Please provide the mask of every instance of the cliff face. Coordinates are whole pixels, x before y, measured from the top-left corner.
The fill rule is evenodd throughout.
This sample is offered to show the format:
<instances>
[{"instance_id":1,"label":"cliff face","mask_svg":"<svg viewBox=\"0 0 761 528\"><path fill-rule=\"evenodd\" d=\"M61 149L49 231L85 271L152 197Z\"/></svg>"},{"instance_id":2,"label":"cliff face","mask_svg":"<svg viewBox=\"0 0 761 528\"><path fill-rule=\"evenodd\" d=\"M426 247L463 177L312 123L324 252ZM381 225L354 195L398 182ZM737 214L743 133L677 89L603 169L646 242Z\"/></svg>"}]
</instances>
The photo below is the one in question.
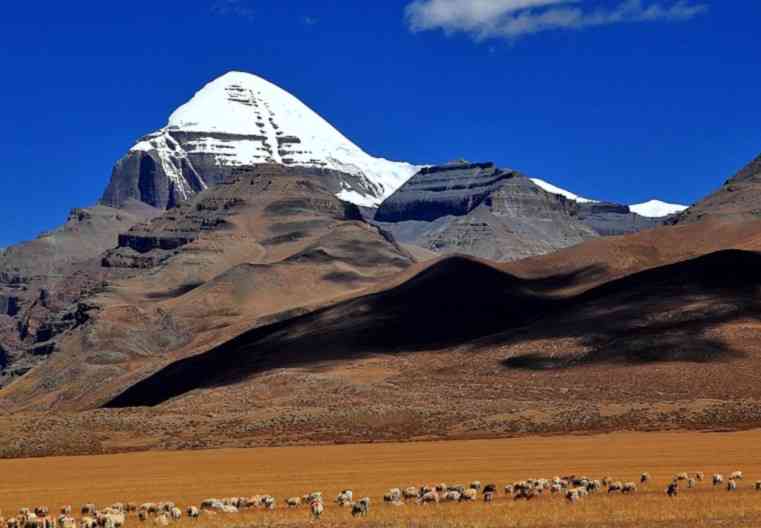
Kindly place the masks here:
<instances>
[{"instance_id":1,"label":"cliff face","mask_svg":"<svg viewBox=\"0 0 761 528\"><path fill-rule=\"evenodd\" d=\"M638 232L646 229L650 229L662 224L664 219L647 217L642 216L631 211L629 206L606 202L591 202L589 203L579 203L578 217L584 223L590 227L601 236L614 236Z\"/></svg>"},{"instance_id":2,"label":"cliff face","mask_svg":"<svg viewBox=\"0 0 761 528\"><path fill-rule=\"evenodd\" d=\"M631 233L657 226L661 220L641 216L631 212L628 206L612 203L575 200L543 189L532 180L515 171L499 169L492 163L456 163L448 165L423 169L384 202L374 215L374 221L402 242L442 254L458 253L501 261L507 261L544 254L598 237Z\"/></svg>"},{"instance_id":3,"label":"cliff face","mask_svg":"<svg viewBox=\"0 0 761 528\"><path fill-rule=\"evenodd\" d=\"M502 261L546 253L598 236L594 230L579 219L580 205L559 195L547 193L518 172L499 169L491 163L453 165L423 169L398 191L383 203L375 215L375 221L402 242L419 246L442 254L459 253Z\"/></svg>"}]
</instances>

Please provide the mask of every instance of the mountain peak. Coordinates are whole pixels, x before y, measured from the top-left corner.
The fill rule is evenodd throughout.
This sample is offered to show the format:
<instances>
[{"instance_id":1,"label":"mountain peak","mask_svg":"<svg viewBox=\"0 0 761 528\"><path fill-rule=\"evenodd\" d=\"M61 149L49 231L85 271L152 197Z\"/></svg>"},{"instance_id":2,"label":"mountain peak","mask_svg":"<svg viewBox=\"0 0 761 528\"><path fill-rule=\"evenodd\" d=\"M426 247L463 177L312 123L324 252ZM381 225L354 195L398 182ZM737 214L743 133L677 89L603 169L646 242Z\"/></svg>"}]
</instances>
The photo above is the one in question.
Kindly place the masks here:
<instances>
[{"instance_id":1,"label":"mountain peak","mask_svg":"<svg viewBox=\"0 0 761 528\"><path fill-rule=\"evenodd\" d=\"M638 204L630 205L629 207L631 211L642 216L652 218L657 218L664 217L679 213L687 209L689 207L682 205L669 203L655 199Z\"/></svg>"},{"instance_id":2,"label":"mountain peak","mask_svg":"<svg viewBox=\"0 0 761 528\"><path fill-rule=\"evenodd\" d=\"M250 73L231 71L206 84L187 102L172 113L165 127L142 138L115 167L112 182L104 197L105 204L118 205L128 198L136 198L158 207L168 207L178 200L185 200L223 177L222 173L233 167L266 163L320 168L340 172L349 176L340 182L336 195L343 200L364 206L376 206L420 169L409 163L394 162L368 155L319 115L294 96L266 79Z\"/></svg>"}]
</instances>

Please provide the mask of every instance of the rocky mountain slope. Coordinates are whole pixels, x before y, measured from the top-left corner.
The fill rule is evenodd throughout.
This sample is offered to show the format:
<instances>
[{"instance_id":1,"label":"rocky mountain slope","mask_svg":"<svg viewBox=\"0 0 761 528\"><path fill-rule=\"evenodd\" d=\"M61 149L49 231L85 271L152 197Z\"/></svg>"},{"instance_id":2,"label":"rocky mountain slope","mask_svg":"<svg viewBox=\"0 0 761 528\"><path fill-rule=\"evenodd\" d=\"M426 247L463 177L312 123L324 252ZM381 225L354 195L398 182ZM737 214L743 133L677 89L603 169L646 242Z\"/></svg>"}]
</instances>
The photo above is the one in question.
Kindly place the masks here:
<instances>
[{"instance_id":1,"label":"rocky mountain slope","mask_svg":"<svg viewBox=\"0 0 761 528\"><path fill-rule=\"evenodd\" d=\"M210 82L171 115L165 127L144 137L115 165L110 183L102 199L104 204L119 207L129 199L139 200L159 208L169 208L226 179L235 167L272 163L332 170L342 174L341 180L330 190L342 199L363 206L376 206L419 169L411 164L393 162L368 155L295 97L266 80L248 73L230 72Z\"/></svg>"},{"instance_id":2,"label":"rocky mountain slope","mask_svg":"<svg viewBox=\"0 0 761 528\"><path fill-rule=\"evenodd\" d=\"M454 163L443 166L424 168L383 203L374 216L374 221L395 236L399 241L443 254L459 253L499 261L504 261L544 254L594 238L635 232L658 225L662 219L644 217L631 212L628 206L583 199L542 182L542 186L515 171L498 169L493 163ZM557 192L548 192L547 187Z\"/></svg>"},{"instance_id":3,"label":"rocky mountain slope","mask_svg":"<svg viewBox=\"0 0 761 528\"><path fill-rule=\"evenodd\" d=\"M119 210L100 205L93 207L73 210L64 225L33 240L9 247L0 254L0 345L3 349L0 359L0 386L23 374L51 354L55 348L54 337L75 325L79 316L78 300L88 293L98 289L109 271L101 269L97 261L100 254L116 245L119 234L137 223L155 216L159 211L139 202L128 202Z\"/></svg>"},{"instance_id":4,"label":"rocky mountain slope","mask_svg":"<svg viewBox=\"0 0 761 528\"><path fill-rule=\"evenodd\" d=\"M415 262L410 254L363 220L356 205L338 200L328 189L332 176L323 170L260 165L236 170L228 180L211 188L146 223L138 224L119 236L118 247L104 252L99 258L102 269L126 273L112 278L86 298L87 311L76 326L58 339L55 354L2 392L3 408L84 409L96 406L126 384L175 359L201 352L254 326L289 317L358 289L368 288L382 278L397 275Z\"/></svg>"},{"instance_id":5,"label":"rocky mountain slope","mask_svg":"<svg viewBox=\"0 0 761 528\"><path fill-rule=\"evenodd\" d=\"M739 220L757 218L761 217L761 156L759 156L726 181L719 189L672 220L672 223L680 223L697 222L709 217L721 217Z\"/></svg>"}]
</instances>

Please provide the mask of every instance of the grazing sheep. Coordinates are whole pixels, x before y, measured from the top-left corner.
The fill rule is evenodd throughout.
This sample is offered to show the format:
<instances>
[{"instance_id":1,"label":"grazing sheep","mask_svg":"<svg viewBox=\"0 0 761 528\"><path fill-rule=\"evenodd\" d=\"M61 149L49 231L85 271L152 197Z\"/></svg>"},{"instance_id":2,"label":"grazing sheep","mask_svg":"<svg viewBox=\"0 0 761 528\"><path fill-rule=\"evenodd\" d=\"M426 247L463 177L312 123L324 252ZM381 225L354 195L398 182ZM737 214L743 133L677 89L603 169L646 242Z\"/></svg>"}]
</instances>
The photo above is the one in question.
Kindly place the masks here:
<instances>
[{"instance_id":1,"label":"grazing sheep","mask_svg":"<svg viewBox=\"0 0 761 528\"><path fill-rule=\"evenodd\" d=\"M737 484L735 480L734 479L730 479L727 483L727 491L731 491L729 492L736 491L737 489Z\"/></svg>"},{"instance_id":2,"label":"grazing sheep","mask_svg":"<svg viewBox=\"0 0 761 528\"><path fill-rule=\"evenodd\" d=\"M484 494L484 502L493 502L494 498L494 493L493 491L489 491L485 493Z\"/></svg>"},{"instance_id":3,"label":"grazing sheep","mask_svg":"<svg viewBox=\"0 0 761 528\"><path fill-rule=\"evenodd\" d=\"M722 484L724 480L722 475L720 474L714 474L712 480L714 486L717 486Z\"/></svg>"},{"instance_id":4,"label":"grazing sheep","mask_svg":"<svg viewBox=\"0 0 761 528\"><path fill-rule=\"evenodd\" d=\"M403 492L403 497L405 500L418 498L418 489L414 487L407 487Z\"/></svg>"},{"instance_id":5,"label":"grazing sheep","mask_svg":"<svg viewBox=\"0 0 761 528\"><path fill-rule=\"evenodd\" d=\"M353 503L353 492L350 490L344 490L336 497L335 501L340 507L349 506Z\"/></svg>"},{"instance_id":6,"label":"grazing sheep","mask_svg":"<svg viewBox=\"0 0 761 528\"><path fill-rule=\"evenodd\" d=\"M641 474L640 478L640 482L642 485L646 485L651 479L651 475L647 472L645 472Z\"/></svg>"},{"instance_id":7,"label":"grazing sheep","mask_svg":"<svg viewBox=\"0 0 761 528\"><path fill-rule=\"evenodd\" d=\"M263 505L265 509L271 510L275 510L276 508L276 500L274 497L270 496L265 496L262 500L262 505Z\"/></svg>"},{"instance_id":8,"label":"grazing sheep","mask_svg":"<svg viewBox=\"0 0 761 528\"><path fill-rule=\"evenodd\" d=\"M496 493L497 491L497 485L493 483L490 483L483 487L483 494L491 492L492 493Z\"/></svg>"},{"instance_id":9,"label":"grazing sheep","mask_svg":"<svg viewBox=\"0 0 761 528\"><path fill-rule=\"evenodd\" d=\"M625 494L629 494L636 493L637 491L637 485L633 482L626 482L628 483L624 483L621 491Z\"/></svg>"},{"instance_id":10,"label":"grazing sheep","mask_svg":"<svg viewBox=\"0 0 761 528\"><path fill-rule=\"evenodd\" d=\"M324 508L323 504L321 500L314 499L310 503L310 508L311 514L315 519L319 519L323 512L324 512Z\"/></svg>"},{"instance_id":11,"label":"grazing sheep","mask_svg":"<svg viewBox=\"0 0 761 528\"><path fill-rule=\"evenodd\" d=\"M108 509L101 514L97 516L97 523L99 527L104 528L122 528L125 522L125 515L122 513L112 509Z\"/></svg>"},{"instance_id":12,"label":"grazing sheep","mask_svg":"<svg viewBox=\"0 0 761 528\"><path fill-rule=\"evenodd\" d=\"M397 488L391 488L384 496L384 502L391 503L395 503L400 502L402 497L402 493L401 489Z\"/></svg>"},{"instance_id":13,"label":"grazing sheep","mask_svg":"<svg viewBox=\"0 0 761 528\"><path fill-rule=\"evenodd\" d=\"M463 501L475 501L477 498L478 491L474 488L469 488L462 493L461 496L460 500Z\"/></svg>"},{"instance_id":14,"label":"grazing sheep","mask_svg":"<svg viewBox=\"0 0 761 528\"><path fill-rule=\"evenodd\" d=\"M703 472L696 472L695 475L695 479L700 482L701 482L704 480L705 476Z\"/></svg>"},{"instance_id":15,"label":"grazing sheep","mask_svg":"<svg viewBox=\"0 0 761 528\"><path fill-rule=\"evenodd\" d=\"M688 480L689 477L687 473L685 472L681 472L683 473L678 473L678 474L674 476L674 480L680 481L684 481Z\"/></svg>"},{"instance_id":16,"label":"grazing sheep","mask_svg":"<svg viewBox=\"0 0 761 528\"><path fill-rule=\"evenodd\" d=\"M438 504L439 500L439 495L435 491L431 491L421 496L418 500L417 499L418 504Z\"/></svg>"},{"instance_id":17,"label":"grazing sheep","mask_svg":"<svg viewBox=\"0 0 761 528\"><path fill-rule=\"evenodd\" d=\"M610 482L608 485L608 493L614 493L621 492L623 489L623 485L621 482L615 481L617 482Z\"/></svg>"},{"instance_id":18,"label":"grazing sheep","mask_svg":"<svg viewBox=\"0 0 761 528\"><path fill-rule=\"evenodd\" d=\"M221 511L224 506L223 502L218 499L212 498L206 499L201 503L200 510L206 510ZM146 510L150 513L151 511L150 509Z\"/></svg>"},{"instance_id":19,"label":"grazing sheep","mask_svg":"<svg viewBox=\"0 0 761 528\"><path fill-rule=\"evenodd\" d=\"M735 471L731 474L730 479L731 480L743 480L744 476L742 471Z\"/></svg>"},{"instance_id":20,"label":"grazing sheep","mask_svg":"<svg viewBox=\"0 0 761 528\"><path fill-rule=\"evenodd\" d=\"M444 500L450 502L459 502L461 499L462 495L460 492L452 490L447 492L446 493L443 497Z\"/></svg>"},{"instance_id":21,"label":"grazing sheep","mask_svg":"<svg viewBox=\"0 0 761 528\"><path fill-rule=\"evenodd\" d=\"M697 483L695 479L694 478L690 478L688 481L688 488L691 489L696 487Z\"/></svg>"},{"instance_id":22,"label":"grazing sheep","mask_svg":"<svg viewBox=\"0 0 761 528\"><path fill-rule=\"evenodd\" d=\"M96 523L95 519L89 516L85 516L81 518L80 523L80 528L94 528L96 527Z\"/></svg>"},{"instance_id":23,"label":"grazing sheep","mask_svg":"<svg viewBox=\"0 0 761 528\"><path fill-rule=\"evenodd\" d=\"M301 505L301 498L299 497L291 497L286 500L286 504L288 508L293 508L297 507Z\"/></svg>"},{"instance_id":24,"label":"grazing sheep","mask_svg":"<svg viewBox=\"0 0 761 528\"><path fill-rule=\"evenodd\" d=\"M578 501L580 497L578 493L577 489L571 489L566 492L565 497L567 501L573 504L574 503L578 502Z\"/></svg>"},{"instance_id":25,"label":"grazing sheep","mask_svg":"<svg viewBox=\"0 0 761 528\"><path fill-rule=\"evenodd\" d=\"M603 489L603 485L601 481L599 480L593 480L587 484L586 488L585 488L587 492L594 493L599 492Z\"/></svg>"},{"instance_id":26,"label":"grazing sheep","mask_svg":"<svg viewBox=\"0 0 761 528\"><path fill-rule=\"evenodd\" d=\"M364 497L357 502L352 505L352 516L355 517L361 516L365 517L368 515L370 506L370 500L368 497Z\"/></svg>"},{"instance_id":27,"label":"grazing sheep","mask_svg":"<svg viewBox=\"0 0 761 528\"><path fill-rule=\"evenodd\" d=\"M520 487L519 489L518 487L514 496L514 500L524 500L529 501L539 496L541 494L538 490L525 487Z\"/></svg>"},{"instance_id":28,"label":"grazing sheep","mask_svg":"<svg viewBox=\"0 0 761 528\"><path fill-rule=\"evenodd\" d=\"M190 506L187 510L187 517L194 520L199 518L200 516L200 509L194 506Z\"/></svg>"},{"instance_id":29,"label":"grazing sheep","mask_svg":"<svg viewBox=\"0 0 761 528\"><path fill-rule=\"evenodd\" d=\"M77 528L77 524L75 519L69 515L61 514L57 520L57 528Z\"/></svg>"},{"instance_id":30,"label":"grazing sheep","mask_svg":"<svg viewBox=\"0 0 761 528\"><path fill-rule=\"evenodd\" d=\"M504 491L506 495L512 495L514 492L514 486L512 485L507 485L504 487Z\"/></svg>"},{"instance_id":31,"label":"grazing sheep","mask_svg":"<svg viewBox=\"0 0 761 528\"><path fill-rule=\"evenodd\" d=\"M465 491L465 487L460 485L457 485L453 486L449 486L447 489L447 491L456 491L460 493L461 494Z\"/></svg>"},{"instance_id":32,"label":"grazing sheep","mask_svg":"<svg viewBox=\"0 0 761 528\"><path fill-rule=\"evenodd\" d=\"M672 481L674 482L670 483L666 491L667 495L672 498L677 496L679 491L679 488L678 481Z\"/></svg>"},{"instance_id":33,"label":"grazing sheep","mask_svg":"<svg viewBox=\"0 0 761 528\"><path fill-rule=\"evenodd\" d=\"M479 481L474 481L470 483L470 489L473 489L479 491L481 490L481 482Z\"/></svg>"},{"instance_id":34,"label":"grazing sheep","mask_svg":"<svg viewBox=\"0 0 761 528\"><path fill-rule=\"evenodd\" d=\"M172 520L177 521L181 520L182 514L182 513L180 509L176 507L174 507L170 512L170 516Z\"/></svg>"}]
</instances>

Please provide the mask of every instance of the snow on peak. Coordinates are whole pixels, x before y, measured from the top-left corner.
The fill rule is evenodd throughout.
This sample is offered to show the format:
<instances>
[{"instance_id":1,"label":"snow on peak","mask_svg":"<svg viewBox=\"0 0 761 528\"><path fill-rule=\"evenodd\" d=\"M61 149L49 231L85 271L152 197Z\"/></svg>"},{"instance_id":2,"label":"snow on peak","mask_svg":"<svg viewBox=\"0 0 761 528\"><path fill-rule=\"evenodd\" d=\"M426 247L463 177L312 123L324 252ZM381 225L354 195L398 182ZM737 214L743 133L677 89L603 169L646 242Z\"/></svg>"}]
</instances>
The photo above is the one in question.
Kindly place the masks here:
<instances>
[{"instance_id":1,"label":"snow on peak","mask_svg":"<svg viewBox=\"0 0 761 528\"><path fill-rule=\"evenodd\" d=\"M644 217L657 218L663 217L682 212L688 208L688 206L668 203L654 199L643 203L631 205L629 207L631 211Z\"/></svg>"},{"instance_id":2,"label":"snow on peak","mask_svg":"<svg viewBox=\"0 0 761 528\"><path fill-rule=\"evenodd\" d=\"M337 196L342 199L364 206L377 206L418 171L420 167L406 163L390 161L368 155L320 116L291 94L259 76L248 73L232 71L210 82L171 115L165 128L141 140L132 150L152 150L165 153L162 157L183 157L183 153L175 149L169 150L177 141L165 139L167 135L183 135L182 150L188 153L212 155L218 165L245 165L261 163L278 163L286 165L318 167L340 171L361 178L365 183L358 188L347 185ZM172 170L171 163L167 161L165 169ZM177 182L177 187L182 191L183 184Z\"/></svg>"},{"instance_id":3,"label":"snow on peak","mask_svg":"<svg viewBox=\"0 0 761 528\"><path fill-rule=\"evenodd\" d=\"M581 197L571 192L556 186L543 180L535 178L531 178L531 181L537 186L550 193L563 196L568 199L581 203L597 203L597 201Z\"/></svg>"}]
</instances>

